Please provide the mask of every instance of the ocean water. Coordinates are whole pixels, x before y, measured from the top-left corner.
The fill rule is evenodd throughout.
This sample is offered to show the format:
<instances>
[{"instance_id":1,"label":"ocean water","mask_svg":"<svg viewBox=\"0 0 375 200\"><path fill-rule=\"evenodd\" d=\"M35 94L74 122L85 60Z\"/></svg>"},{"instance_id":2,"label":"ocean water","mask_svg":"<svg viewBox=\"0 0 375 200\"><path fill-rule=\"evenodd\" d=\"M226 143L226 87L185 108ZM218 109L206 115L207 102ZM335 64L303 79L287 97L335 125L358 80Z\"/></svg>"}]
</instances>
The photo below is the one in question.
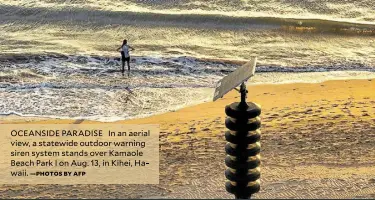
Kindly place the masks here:
<instances>
[{"instance_id":1,"label":"ocean water","mask_svg":"<svg viewBox=\"0 0 375 200\"><path fill-rule=\"evenodd\" d=\"M258 56L257 74L248 84L306 82L319 82L327 80L375 78L375 6L371 0L347 1L330 0L326 1L291 0L277 1L245 0L222 1L218 0L134 0L129 1L111 0L39 0L0 0L0 114L7 115L44 116L58 118L92 119L102 121L110 121L148 116L174 110L204 102L211 101L215 83L245 62L252 56ZM135 49L132 53L132 72L130 77L121 77L118 48L125 37Z\"/></svg>"}]
</instances>

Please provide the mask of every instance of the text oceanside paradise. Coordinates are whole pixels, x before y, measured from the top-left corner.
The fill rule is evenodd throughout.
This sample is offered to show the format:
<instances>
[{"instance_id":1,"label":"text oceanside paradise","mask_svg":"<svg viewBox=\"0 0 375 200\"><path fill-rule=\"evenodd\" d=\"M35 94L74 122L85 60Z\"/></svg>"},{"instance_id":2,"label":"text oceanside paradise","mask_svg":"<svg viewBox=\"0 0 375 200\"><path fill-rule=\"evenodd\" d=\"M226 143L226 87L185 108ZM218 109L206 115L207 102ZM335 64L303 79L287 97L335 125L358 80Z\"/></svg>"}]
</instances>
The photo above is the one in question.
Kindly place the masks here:
<instances>
[{"instance_id":1,"label":"text oceanside paradise","mask_svg":"<svg viewBox=\"0 0 375 200\"><path fill-rule=\"evenodd\" d=\"M11 136L16 137L16 136L23 137L34 136L45 137L54 136L58 137L63 136L87 136L98 137L103 136L103 132L104 131L95 129L93 130L82 130L75 129L71 130L13 130L10 132Z\"/></svg>"}]
</instances>

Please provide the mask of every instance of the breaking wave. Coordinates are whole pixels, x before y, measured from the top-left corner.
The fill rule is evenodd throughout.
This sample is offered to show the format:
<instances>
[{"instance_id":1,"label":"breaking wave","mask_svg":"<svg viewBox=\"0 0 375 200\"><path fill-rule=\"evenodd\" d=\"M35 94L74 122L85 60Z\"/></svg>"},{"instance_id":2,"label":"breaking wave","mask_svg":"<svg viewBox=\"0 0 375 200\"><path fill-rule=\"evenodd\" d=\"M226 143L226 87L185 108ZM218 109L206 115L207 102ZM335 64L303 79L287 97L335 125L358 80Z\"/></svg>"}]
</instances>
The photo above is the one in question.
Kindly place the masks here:
<instances>
[{"instance_id":1,"label":"breaking wave","mask_svg":"<svg viewBox=\"0 0 375 200\"><path fill-rule=\"evenodd\" d=\"M375 35L375 23L366 21L362 22L345 20L323 19L307 17L303 18L293 17L284 17L278 16L274 17L268 16L234 16L222 14L188 14L184 13L180 14L147 12L121 11L95 10L83 8L69 7L60 8L34 7L24 7L12 5L0 5L0 11L1 21L5 23L19 23L46 24L62 24L77 25L94 28L98 26L132 25L143 26L160 26L167 27L174 26L185 27L235 29L252 29L257 28L278 29L286 31L294 31L303 29L312 32L326 32L350 34L358 34Z\"/></svg>"}]
</instances>

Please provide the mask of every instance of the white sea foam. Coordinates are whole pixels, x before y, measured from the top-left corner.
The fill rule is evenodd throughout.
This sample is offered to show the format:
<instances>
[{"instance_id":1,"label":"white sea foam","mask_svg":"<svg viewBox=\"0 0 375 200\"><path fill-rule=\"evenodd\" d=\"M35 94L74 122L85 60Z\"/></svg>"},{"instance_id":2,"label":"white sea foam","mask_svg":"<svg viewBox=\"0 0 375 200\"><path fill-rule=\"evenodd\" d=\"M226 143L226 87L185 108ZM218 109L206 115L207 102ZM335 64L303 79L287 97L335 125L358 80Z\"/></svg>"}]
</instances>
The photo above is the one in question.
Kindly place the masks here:
<instances>
[{"instance_id":1,"label":"white sea foam","mask_svg":"<svg viewBox=\"0 0 375 200\"><path fill-rule=\"evenodd\" d=\"M120 70L120 63L116 58L91 56L59 56L39 58L34 56L19 62L3 60L0 69L0 115L16 115L28 117L37 116L64 119L84 119L102 121L113 121L143 117L166 112L212 100L215 83L226 75L235 70L239 65L224 61L211 61L188 57L135 57L132 64L131 77L122 76ZM302 82L306 83L321 82L328 80L357 79L364 79L375 78L375 70L370 66L315 66L295 67L265 66L259 65L256 74L248 84L278 84Z\"/></svg>"}]
</instances>

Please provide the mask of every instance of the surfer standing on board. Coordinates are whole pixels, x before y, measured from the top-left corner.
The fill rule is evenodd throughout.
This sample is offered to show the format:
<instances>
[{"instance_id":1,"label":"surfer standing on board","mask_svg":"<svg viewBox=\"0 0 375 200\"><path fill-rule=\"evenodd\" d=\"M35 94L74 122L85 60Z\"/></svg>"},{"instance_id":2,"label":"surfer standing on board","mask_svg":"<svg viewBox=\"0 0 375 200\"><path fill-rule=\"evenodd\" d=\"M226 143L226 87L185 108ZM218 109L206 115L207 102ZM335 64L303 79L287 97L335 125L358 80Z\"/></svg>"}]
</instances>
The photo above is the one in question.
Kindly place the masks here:
<instances>
[{"instance_id":1,"label":"surfer standing on board","mask_svg":"<svg viewBox=\"0 0 375 200\"><path fill-rule=\"evenodd\" d=\"M122 74L124 75L125 68L124 70L125 65L125 61L127 62L128 70L128 75L129 77L130 69L130 56L129 51L133 50L135 49L131 47L127 44L127 40L125 40L127 39L123 40L123 43L121 47L116 50L121 50L122 62Z\"/></svg>"}]
</instances>

